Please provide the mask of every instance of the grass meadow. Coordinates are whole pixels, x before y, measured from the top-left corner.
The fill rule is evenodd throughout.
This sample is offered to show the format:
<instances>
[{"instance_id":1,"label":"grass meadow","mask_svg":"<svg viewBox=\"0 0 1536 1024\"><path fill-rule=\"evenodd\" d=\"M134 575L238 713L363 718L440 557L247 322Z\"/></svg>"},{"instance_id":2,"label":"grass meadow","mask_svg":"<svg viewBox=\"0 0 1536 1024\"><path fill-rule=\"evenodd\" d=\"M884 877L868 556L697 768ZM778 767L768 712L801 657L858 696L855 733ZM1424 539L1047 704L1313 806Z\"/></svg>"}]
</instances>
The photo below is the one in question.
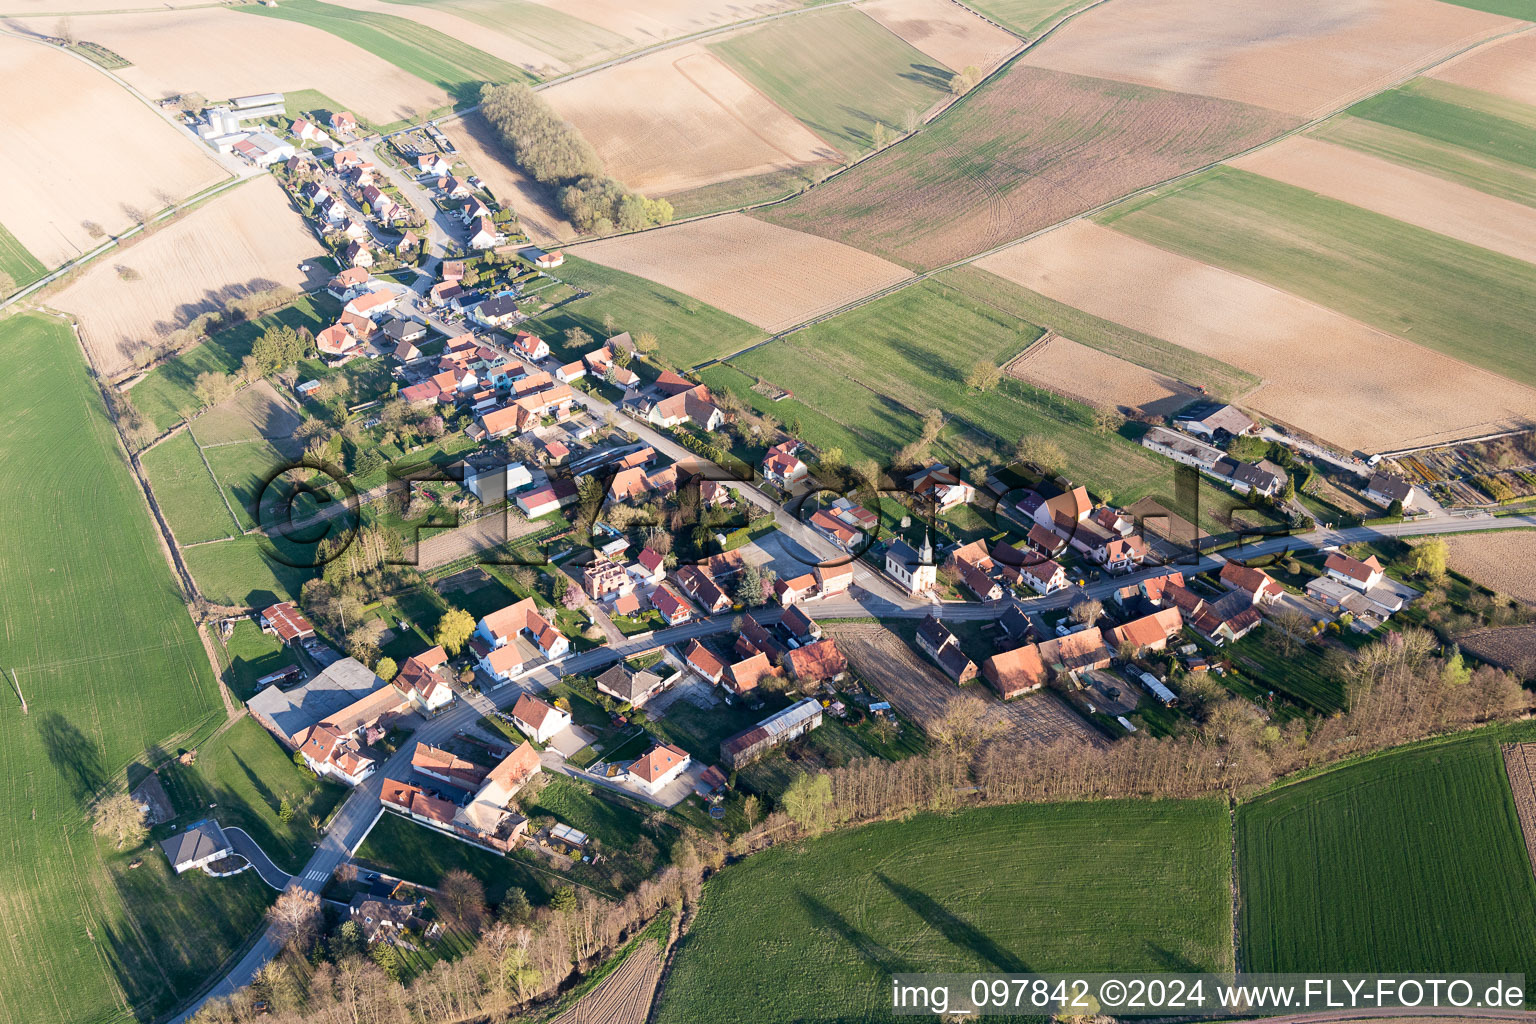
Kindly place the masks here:
<instances>
[{"instance_id":1,"label":"grass meadow","mask_svg":"<svg viewBox=\"0 0 1536 1024\"><path fill-rule=\"evenodd\" d=\"M9 781L0 797L0 832L6 839L0 877L0 1020L121 1021L155 1018L186 996L241 942L266 903L259 882L172 876L158 850L118 851L90 834L89 808L96 795L124 786L124 768L150 751L173 751L205 734L224 715L214 677L154 532L143 496L131 476L74 337L65 322L40 315L21 315L0 323L0 349L14 393L0 426L0 508L8 525L0 597L0 666L15 673L28 703L25 715L9 682L0 687L0 769Z\"/></svg>"},{"instance_id":2,"label":"grass meadow","mask_svg":"<svg viewBox=\"0 0 1536 1024\"><path fill-rule=\"evenodd\" d=\"M1456 5L1523 20L1536 20L1536 0L1447 0Z\"/></svg>"},{"instance_id":3,"label":"grass meadow","mask_svg":"<svg viewBox=\"0 0 1536 1024\"><path fill-rule=\"evenodd\" d=\"M517 67L436 30L404 17L346 8L316 0L286 0L278 7L254 6L238 8L248 13L301 23L325 30L424 80L439 86L461 103L476 102L482 83L531 82L534 77Z\"/></svg>"},{"instance_id":4,"label":"grass meadow","mask_svg":"<svg viewBox=\"0 0 1536 1024\"><path fill-rule=\"evenodd\" d=\"M909 110L919 116L947 94L952 71L857 10L842 8L774 21L709 46L711 50L826 141L853 157L873 147L875 122L882 123L895 134L902 130Z\"/></svg>"},{"instance_id":5,"label":"grass meadow","mask_svg":"<svg viewBox=\"0 0 1536 1024\"><path fill-rule=\"evenodd\" d=\"M1159 247L1265 282L1411 341L1529 385L1536 384L1536 339L1529 330L1536 287L1536 266L1262 176L1224 167L1146 199L1120 206L1101 217L1102 222Z\"/></svg>"},{"instance_id":6,"label":"grass meadow","mask_svg":"<svg viewBox=\"0 0 1536 1024\"><path fill-rule=\"evenodd\" d=\"M268 557L266 545L272 542L263 536L254 534L227 541L199 545L183 549L183 557L200 591L210 602L241 607L262 608L279 601L298 600L303 583L318 575L314 569L291 566ZM297 552L291 560L302 563L304 558L312 558L312 552Z\"/></svg>"},{"instance_id":7,"label":"grass meadow","mask_svg":"<svg viewBox=\"0 0 1536 1024\"><path fill-rule=\"evenodd\" d=\"M707 882L698 917L681 947L654 1018L661 1024L714 1020L801 1021L809 1004L825 1020L885 1019L889 1008L889 974L908 971L1012 973L1060 971L1229 969L1232 961L1228 816L1220 802L1102 802L1087 804L1017 805L871 825L755 855Z\"/></svg>"},{"instance_id":8,"label":"grass meadow","mask_svg":"<svg viewBox=\"0 0 1536 1024\"><path fill-rule=\"evenodd\" d=\"M673 206L675 217L679 219L736 210L762 203L776 201L800 192L820 180L837 166L829 162L737 178L665 196Z\"/></svg>"},{"instance_id":9,"label":"grass meadow","mask_svg":"<svg viewBox=\"0 0 1536 1024\"><path fill-rule=\"evenodd\" d=\"M48 269L21 244L4 226L0 224L0 293L6 293L31 283L46 275Z\"/></svg>"},{"instance_id":10,"label":"grass meadow","mask_svg":"<svg viewBox=\"0 0 1536 1024\"><path fill-rule=\"evenodd\" d=\"M230 538L239 535L242 528L232 516L190 433L184 430L161 442L141 457L141 463L164 515L179 545Z\"/></svg>"},{"instance_id":11,"label":"grass meadow","mask_svg":"<svg viewBox=\"0 0 1536 1024\"><path fill-rule=\"evenodd\" d=\"M435 887L448 871L459 869L467 871L484 883L487 899L499 903L509 888L522 888L533 903L544 903L557 887L558 880L531 868L517 858L506 857L467 843L393 813L386 812L376 823L355 855L364 865L413 882Z\"/></svg>"},{"instance_id":12,"label":"grass meadow","mask_svg":"<svg viewBox=\"0 0 1536 1024\"><path fill-rule=\"evenodd\" d=\"M292 464L293 460L269 441L259 440L210 446L202 450L243 530L258 526L257 505L267 491L267 482L279 471ZM290 479L285 475L280 485L285 489Z\"/></svg>"},{"instance_id":13,"label":"grass meadow","mask_svg":"<svg viewBox=\"0 0 1536 1024\"><path fill-rule=\"evenodd\" d=\"M1284 972L1318 970L1357 972L1436 970L1450 972L1536 972L1536 888L1497 741L1482 733L1398 749L1280 787L1240 807L1237 816L1245 970Z\"/></svg>"},{"instance_id":14,"label":"grass meadow","mask_svg":"<svg viewBox=\"0 0 1536 1024\"><path fill-rule=\"evenodd\" d=\"M543 336L557 356L567 361L577 359L608 334L603 325L603 315L612 315L616 332L650 332L657 336L661 355L670 363L685 367L740 350L765 335L755 326L673 289L623 272L582 260L568 253L558 277L591 294L590 296L540 315L525 328ZM576 326L586 330L594 339L594 345L576 349L565 343L565 332Z\"/></svg>"},{"instance_id":15,"label":"grass meadow","mask_svg":"<svg viewBox=\"0 0 1536 1024\"><path fill-rule=\"evenodd\" d=\"M246 701L257 693L257 679L298 663L296 656L274 636L261 630L253 618L237 621L228 637L220 638L227 665L226 682L238 700Z\"/></svg>"}]
</instances>

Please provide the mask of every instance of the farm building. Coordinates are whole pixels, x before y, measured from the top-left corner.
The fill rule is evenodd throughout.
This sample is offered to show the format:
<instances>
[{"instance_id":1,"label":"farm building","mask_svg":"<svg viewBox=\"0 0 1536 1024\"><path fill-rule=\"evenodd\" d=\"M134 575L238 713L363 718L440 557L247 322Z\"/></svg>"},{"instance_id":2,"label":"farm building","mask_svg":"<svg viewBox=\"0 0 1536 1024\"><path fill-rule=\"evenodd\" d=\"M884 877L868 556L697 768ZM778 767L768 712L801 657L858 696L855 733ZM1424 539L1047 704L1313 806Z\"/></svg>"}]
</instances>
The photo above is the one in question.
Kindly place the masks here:
<instances>
[{"instance_id":1,"label":"farm building","mask_svg":"<svg viewBox=\"0 0 1536 1024\"><path fill-rule=\"evenodd\" d=\"M302 686L286 691L271 686L248 701L247 706L252 715L290 750L296 750L312 727L345 710L388 684L356 659L345 658L337 661Z\"/></svg>"},{"instance_id":2,"label":"farm building","mask_svg":"<svg viewBox=\"0 0 1536 1024\"><path fill-rule=\"evenodd\" d=\"M1014 650L999 653L988 658L982 663L981 674L1004 700L1039 689L1047 683L1047 673L1037 645L1030 644Z\"/></svg>"},{"instance_id":3,"label":"farm building","mask_svg":"<svg viewBox=\"0 0 1536 1024\"><path fill-rule=\"evenodd\" d=\"M737 769L759 758L774 748L801 736L820 726L823 719L823 708L817 700L807 698L771 716L751 728L721 742L721 760L732 769Z\"/></svg>"},{"instance_id":4,"label":"farm building","mask_svg":"<svg viewBox=\"0 0 1536 1024\"><path fill-rule=\"evenodd\" d=\"M1203 404L1186 411L1175 418L1173 425L1194 435L1214 439L1224 436L1237 437L1252 432L1256 425L1253 420L1234 406Z\"/></svg>"},{"instance_id":5,"label":"farm building","mask_svg":"<svg viewBox=\"0 0 1536 1024\"><path fill-rule=\"evenodd\" d=\"M263 631L274 634L285 644L291 645L296 642L314 635L314 627L292 602L285 602L270 606L263 610L260 616L260 626Z\"/></svg>"}]
</instances>

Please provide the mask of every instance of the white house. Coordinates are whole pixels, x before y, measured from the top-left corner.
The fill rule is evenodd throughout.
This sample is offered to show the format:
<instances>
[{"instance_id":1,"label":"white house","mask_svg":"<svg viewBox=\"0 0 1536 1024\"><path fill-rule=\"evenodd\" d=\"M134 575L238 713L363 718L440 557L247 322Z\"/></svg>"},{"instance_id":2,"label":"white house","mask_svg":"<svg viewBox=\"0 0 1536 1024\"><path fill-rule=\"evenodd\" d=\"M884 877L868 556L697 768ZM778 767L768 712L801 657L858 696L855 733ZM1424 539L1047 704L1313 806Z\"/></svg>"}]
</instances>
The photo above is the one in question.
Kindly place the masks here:
<instances>
[{"instance_id":1,"label":"white house","mask_svg":"<svg viewBox=\"0 0 1536 1024\"><path fill-rule=\"evenodd\" d=\"M1069 585L1064 568L1053 560L1045 560L1020 567L1020 578L1038 594L1045 595L1061 590Z\"/></svg>"},{"instance_id":2,"label":"white house","mask_svg":"<svg viewBox=\"0 0 1536 1024\"><path fill-rule=\"evenodd\" d=\"M1394 501L1399 501L1405 509L1413 507L1420 497L1419 491L1414 484L1402 478L1383 473L1376 473L1370 480L1364 493L1369 498L1382 506L1388 506Z\"/></svg>"},{"instance_id":3,"label":"white house","mask_svg":"<svg viewBox=\"0 0 1536 1024\"><path fill-rule=\"evenodd\" d=\"M805 479L808 474L808 467L796 456L801 444L795 440L789 440L776 445L769 449L765 455L761 468L765 480L782 490L788 491Z\"/></svg>"},{"instance_id":4,"label":"white house","mask_svg":"<svg viewBox=\"0 0 1536 1024\"><path fill-rule=\"evenodd\" d=\"M629 778L648 794L653 796L680 776L692 762L689 753L668 744L657 744L630 765Z\"/></svg>"},{"instance_id":5,"label":"white house","mask_svg":"<svg viewBox=\"0 0 1536 1024\"><path fill-rule=\"evenodd\" d=\"M1325 569L1328 576L1362 592L1369 591L1381 583L1384 577L1384 570L1374 554L1363 561L1354 558L1339 551L1330 554L1325 563Z\"/></svg>"},{"instance_id":6,"label":"white house","mask_svg":"<svg viewBox=\"0 0 1536 1024\"><path fill-rule=\"evenodd\" d=\"M525 692L518 699L511 712L511 716L518 729L538 743L547 743L552 737L570 726L572 721L569 714Z\"/></svg>"},{"instance_id":7,"label":"white house","mask_svg":"<svg viewBox=\"0 0 1536 1024\"><path fill-rule=\"evenodd\" d=\"M232 847L216 820L209 819L193 823L185 832L159 842L177 874L190 870L203 867L233 853Z\"/></svg>"},{"instance_id":8,"label":"white house","mask_svg":"<svg viewBox=\"0 0 1536 1024\"><path fill-rule=\"evenodd\" d=\"M482 215L476 222L468 241L469 246L474 249L481 250L491 248L500 243L500 236L490 218Z\"/></svg>"}]
</instances>

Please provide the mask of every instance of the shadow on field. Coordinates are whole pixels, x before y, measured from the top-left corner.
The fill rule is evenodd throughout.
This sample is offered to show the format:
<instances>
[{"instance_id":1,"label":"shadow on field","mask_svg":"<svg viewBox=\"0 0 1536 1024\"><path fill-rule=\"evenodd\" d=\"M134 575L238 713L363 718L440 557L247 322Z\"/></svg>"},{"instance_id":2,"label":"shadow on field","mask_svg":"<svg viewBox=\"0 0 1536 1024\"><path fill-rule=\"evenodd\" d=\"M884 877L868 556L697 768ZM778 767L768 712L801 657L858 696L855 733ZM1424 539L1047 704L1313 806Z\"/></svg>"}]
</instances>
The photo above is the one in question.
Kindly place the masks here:
<instances>
[{"instance_id":1,"label":"shadow on field","mask_svg":"<svg viewBox=\"0 0 1536 1024\"><path fill-rule=\"evenodd\" d=\"M898 77L941 91L948 91L953 74L949 69L939 66L915 63L909 66L912 70L900 73Z\"/></svg>"},{"instance_id":2,"label":"shadow on field","mask_svg":"<svg viewBox=\"0 0 1536 1024\"><path fill-rule=\"evenodd\" d=\"M926 894L877 873L877 878L903 903L955 945L971 952L1002 973L1030 973L1031 968L1014 954L1001 946L986 934L953 913Z\"/></svg>"},{"instance_id":3,"label":"shadow on field","mask_svg":"<svg viewBox=\"0 0 1536 1024\"><path fill-rule=\"evenodd\" d=\"M856 928L843 915L810 895L802 893L797 898L816 924L825 925L850 944L883 975L890 975L909 972L914 969L895 952Z\"/></svg>"},{"instance_id":4,"label":"shadow on field","mask_svg":"<svg viewBox=\"0 0 1536 1024\"><path fill-rule=\"evenodd\" d=\"M48 712L38 719L37 729L51 763L68 784L77 800L84 804L105 785L108 777L99 747L95 742L57 712Z\"/></svg>"}]
</instances>

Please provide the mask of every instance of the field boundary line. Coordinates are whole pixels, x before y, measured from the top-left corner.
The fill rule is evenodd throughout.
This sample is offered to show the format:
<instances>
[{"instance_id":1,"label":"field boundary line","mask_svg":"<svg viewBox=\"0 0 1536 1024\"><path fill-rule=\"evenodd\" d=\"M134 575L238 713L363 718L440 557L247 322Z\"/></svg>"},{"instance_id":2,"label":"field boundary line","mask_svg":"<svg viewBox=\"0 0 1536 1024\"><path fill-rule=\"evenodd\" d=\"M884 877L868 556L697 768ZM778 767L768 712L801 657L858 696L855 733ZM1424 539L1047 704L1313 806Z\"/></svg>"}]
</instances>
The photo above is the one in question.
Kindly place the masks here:
<instances>
[{"instance_id":1,"label":"field boundary line","mask_svg":"<svg viewBox=\"0 0 1536 1024\"><path fill-rule=\"evenodd\" d=\"M222 486L211 468L201 445L197 440L191 427L190 420L185 420L185 424L187 433L199 453L200 459L215 487L218 491L226 509L235 525L238 534L243 537L246 531L242 528L231 506Z\"/></svg>"}]
</instances>

